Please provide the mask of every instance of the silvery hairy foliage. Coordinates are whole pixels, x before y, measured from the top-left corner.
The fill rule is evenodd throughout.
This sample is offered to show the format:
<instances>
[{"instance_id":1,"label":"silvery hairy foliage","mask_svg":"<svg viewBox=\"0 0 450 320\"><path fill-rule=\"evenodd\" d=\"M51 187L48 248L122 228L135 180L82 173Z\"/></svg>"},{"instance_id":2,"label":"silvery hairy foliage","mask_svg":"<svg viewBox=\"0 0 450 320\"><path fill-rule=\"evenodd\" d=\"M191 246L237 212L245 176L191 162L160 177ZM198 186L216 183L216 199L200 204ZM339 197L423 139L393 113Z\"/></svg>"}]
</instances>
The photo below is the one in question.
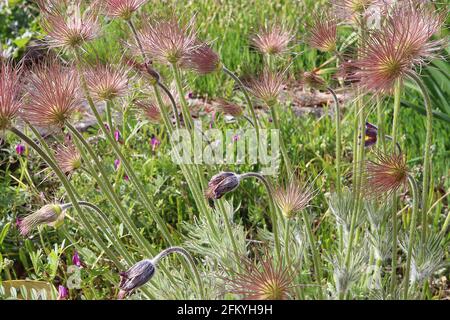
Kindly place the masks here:
<instances>
[{"instance_id":1,"label":"silvery hairy foliage","mask_svg":"<svg viewBox=\"0 0 450 320\"><path fill-rule=\"evenodd\" d=\"M360 245L356 244L354 250L351 252L348 265L346 262L346 250L340 251L338 250L331 254L326 254L325 258L328 262L333 274L334 286L330 283L329 288L332 298L337 298L341 295L344 295L351 290L353 285L361 280L361 278L365 275L368 268L369 253L367 242L363 240Z\"/></svg>"},{"instance_id":2,"label":"silvery hairy foliage","mask_svg":"<svg viewBox=\"0 0 450 320\"><path fill-rule=\"evenodd\" d=\"M379 203L372 201L366 201L364 205L364 209L367 215L370 226L370 230L367 231L369 242L373 250L375 259L384 262L391 257L392 251L392 224L388 223L390 217L392 212L392 206Z\"/></svg>"},{"instance_id":3,"label":"silvery hairy foliage","mask_svg":"<svg viewBox=\"0 0 450 320\"><path fill-rule=\"evenodd\" d=\"M331 194L328 198L328 202L330 210L332 214L336 220L337 226L342 227L344 234L344 241L347 246L349 232L351 224L353 212L353 201L354 203L353 194L348 190L343 190L341 196L335 193ZM366 219L366 215L365 215L360 208L356 213L355 228L357 228L364 223Z\"/></svg>"},{"instance_id":4,"label":"silvery hairy foliage","mask_svg":"<svg viewBox=\"0 0 450 320\"><path fill-rule=\"evenodd\" d=\"M420 237L415 237L412 249L410 281L410 284L421 284L432 276L436 272L440 269L448 266L448 262L444 261L446 251L448 253L448 241L445 241L441 234L435 234L428 234L424 242L421 241ZM405 234L402 234L400 240L400 246L406 255L409 241L409 235Z\"/></svg>"},{"instance_id":5,"label":"silvery hairy foliage","mask_svg":"<svg viewBox=\"0 0 450 320\"><path fill-rule=\"evenodd\" d=\"M303 224L300 218L295 218L290 221L289 234L286 238L286 231L283 219L278 219L278 233L280 240L281 248L282 252L285 252L285 247L288 246L291 263L296 266L300 269L303 264L303 258L308 245L307 239L304 231ZM274 249L274 237L273 232L266 229L258 229L258 233L259 239L273 251ZM286 243L286 239L288 240Z\"/></svg>"},{"instance_id":6,"label":"silvery hairy foliage","mask_svg":"<svg viewBox=\"0 0 450 320\"><path fill-rule=\"evenodd\" d=\"M240 223L232 221L235 211L231 203L225 200L221 200L227 213L227 217L223 217L219 211L215 209L212 212L211 216L213 224L218 231L219 237L215 237L208 222L206 217L202 216L194 219L194 223L183 223L183 227L187 231L187 235L185 239L184 247L194 254L198 254L214 264L228 266L232 267L237 263L232 250L232 242L229 233L227 232L224 219L228 219L234 240L237 246L238 253L241 257L246 255L248 242L246 239L246 232Z\"/></svg>"}]
</instances>

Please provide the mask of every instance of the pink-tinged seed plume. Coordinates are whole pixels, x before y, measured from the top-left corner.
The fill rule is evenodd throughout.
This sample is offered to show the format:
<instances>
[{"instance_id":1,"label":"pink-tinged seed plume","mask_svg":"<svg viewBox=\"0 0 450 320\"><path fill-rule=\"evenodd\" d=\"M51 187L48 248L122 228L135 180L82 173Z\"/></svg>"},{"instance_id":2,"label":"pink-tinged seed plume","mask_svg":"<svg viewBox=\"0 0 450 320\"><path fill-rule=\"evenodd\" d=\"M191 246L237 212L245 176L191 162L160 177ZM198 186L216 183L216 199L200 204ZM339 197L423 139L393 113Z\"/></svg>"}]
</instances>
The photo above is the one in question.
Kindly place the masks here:
<instances>
[{"instance_id":1,"label":"pink-tinged seed plume","mask_svg":"<svg viewBox=\"0 0 450 320\"><path fill-rule=\"evenodd\" d=\"M69 174L81 167L82 161L81 155L80 153L73 143L69 141L62 145L58 145L55 156L57 163L61 169L64 173Z\"/></svg>"},{"instance_id":2,"label":"pink-tinged seed plume","mask_svg":"<svg viewBox=\"0 0 450 320\"><path fill-rule=\"evenodd\" d=\"M134 12L138 10L141 6L145 4L149 0L100 0L103 4L105 8L105 13L109 16L126 20L130 20Z\"/></svg>"},{"instance_id":3,"label":"pink-tinged seed plume","mask_svg":"<svg viewBox=\"0 0 450 320\"><path fill-rule=\"evenodd\" d=\"M18 113L18 112L22 105L22 98L21 94L22 88L22 80L21 78L22 70L20 66L13 66L11 62L5 60L0 62L0 131L7 129Z\"/></svg>"},{"instance_id":4,"label":"pink-tinged seed plume","mask_svg":"<svg viewBox=\"0 0 450 320\"><path fill-rule=\"evenodd\" d=\"M442 46L442 40L430 41L431 36L439 30L443 23L443 17L427 6L416 1L401 3L394 8L390 16L386 19L386 23L383 29L370 32L363 40L360 56L353 64L356 69L353 78L357 80L364 89L378 93L390 93L393 89L395 82L404 80L409 74L414 72L414 68L422 64L427 60L431 59Z\"/></svg>"},{"instance_id":5,"label":"pink-tinged seed plume","mask_svg":"<svg viewBox=\"0 0 450 320\"><path fill-rule=\"evenodd\" d=\"M89 90L92 94L93 98L99 101L106 101L125 96L128 90L128 70L124 67L115 67L111 65L105 65L99 64L86 71L86 82Z\"/></svg>"},{"instance_id":6,"label":"pink-tinged seed plume","mask_svg":"<svg viewBox=\"0 0 450 320\"><path fill-rule=\"evenodd\" d=\"M274 193L274 200L277 205L280 209L284 217L291 218L301 211L307 208L314 196L314 192L311 186L300 182L293 179L285 185L278 186Z\"/></svg>"},{"instance_id":7,"label":"pink-tinged seed plume","mask_svg":"<svg viewBox=\"0 0 450 320\"><path fill-rule=\"evenodd\" d=\"M151 21L145 24L142 29L137 33L140 39L145 53L149 55L150 58L164 64L175 65L182 65L188 58L190 53L197 48L197 42L195 33L193 29L194 20L192 19L185 25L180 25L176 18L172 18L168 20Z\"/></svg>"},{"instance_id":8,"label":"pink-tinged seed plume","mask_svg":"<svg viewBox=\"0 0 450 320\"><path fill-rule=\"evenodd\" d=\"M74 49L91 40L95 39L100 34L100 25L98 19L98 6L95 2L90 5L82 5L81 0L71 1L69 4L68 1L42 0L38 0L38 4L41 11L42 23L42 28L47 34L47 41L50 47L68 49Z\"/></svg>"},{"instance_id":9,"label":"pink-tinged seed plume","mask_svg":"<svg viewBox=\"0 0 450 320\"><path fill-rule=\"evenodd\" d=\"M81 98L79 90L79 83L77 74L72 67L65 67L54 60L38 66L33 69L29 76L28 85L27 103L22 109L22 116L28 121L34 125L41 127L62 127L67 120L69 120L76 109L81 103Z\"/></svg>"},{"instance_id":10,"label":"pink-tinged seed plume","mask_svg":"<svg viewBox=\"0 0 450 320\"><path fill-rule=\"evenodd\" d=\"M279 72L275 73L265 68L259 76L252 78L245 82L246 85L251 93L257 98L261 100L265 103L270 106L274 104L277 100L284 86L283 73Z\"/></svg>"},{"instance_id":11,"label":"pink-tinged seed plume","mask_svg":"<svg viewBox=\"0 0 450 320\"><path fill-rule=\"evenodd\" d=\"M287 52L289 44L292 40L294 38L292 30L291 30L285 26L277 24L273 25L268 27L262 27L256 34L252 35L250 39L251 45L255 48L260 52L264 54L273 55L277 55Z\"/></svg>"},{"instance_id":12,"label":"pink-tinged seed plume","mask_svg":"<svg viewBox=\"0 0 450 320\"><path fill-rule=\"evenodd\" d=\"M331 0L332 5L335 12L337 16L343 19L353 19L362 16L366 14L368 9L373 5L384 0Z\"/></svg>"},{"instance_id":13,"label":"pink-tinged seed plume","mask_svg":"<svg viewBox=\"0 0 450 320\"><path fill-rule=\"evenodd\" d=\"M253 261L244 256L239 263L242 268L233 276L225 279L228 292L241 296L244 300L285 300L290 298L294 284L294 275L291 271L290 267L276 262L268 253L264 255L259 263Z\"/></svg>"},{"instance_id":14,"label":"pink-tinged seed plume","mask_svg":"<svg viewBox=\"0 0 450 320\"><path fill-rule=\"evenodd\" d=\"M435 57L436 53L444 47L445 43L443 39L431 40L431 37L441 29L445 21L445 12L440 13L433 9L432 5L417 1L407 1L399 3L393 10L387 21L386 28L391 40L405 50L406 54L410 55L411 59L414 64L421 64L425 61Z\"/></svg>"},{"instance_id":15,"label":"pink-tinged seed plume","mask_svg":"<svg viewBox=\"0 0 450 320\"><path fill-rule=\"evenodd\" d=\"M159 123L161 120L161 114L159 108L154 101L144 101L140 100L135 102L135 105L140 109L143 114L150 122L155 123Z\"/></svg>"},{"instance_id":16,"label":"pink-tinged seed plume","mask_svg":"<svg viewBox=\"0 0 450 320\"><path fill-rule=\"evenodd\" d=\"M243 108L237 104L227 100L219 98L214 102L215 108L216 110L225 114L228 114L234 117L239 117L243 115Z\"/></svg>"},{"instance_id":17,"label":"pink-tinged seed plume","mask_svg":"<svg viewBox=\"0 0 450 320\"><path fill-rule=\"evenodd\" d=\"M309 28L309 33L308 42L310 46L319 50L323 52L332 52L336 50L337 34L337 23L336 18L329 13L324 13L322 14L315 14L313 24Z\"/></svg>"},{"instance_id":18,"label":"pink-tinged seed plume","mask_svg":"<svg viewBox=\"0 0 450 320\"><path fill-rule=\"evenodd\" d=\"M185 67L189 68L197 72L198 74L203 75L215 72L221 70L221 64L220 59L216 52L214 52L208 44L204 43L200 44L188 54L185 63Z\"/></svg>"},{"instance_id":19,"label":"pink-tinged seed plume","mask_svg":"<svg viewBox=\"0 0 450 320\"><path fill-rule=\"evenodd\" d=\"M375 160L367 160L365 168L365 182L364 193L367 197L378 196L388 193L392 193L398 190L407 184L408 169L404 155L400 153L385 154L380 151L375 152L376 157Z\"/></svg>"}]
</instances>

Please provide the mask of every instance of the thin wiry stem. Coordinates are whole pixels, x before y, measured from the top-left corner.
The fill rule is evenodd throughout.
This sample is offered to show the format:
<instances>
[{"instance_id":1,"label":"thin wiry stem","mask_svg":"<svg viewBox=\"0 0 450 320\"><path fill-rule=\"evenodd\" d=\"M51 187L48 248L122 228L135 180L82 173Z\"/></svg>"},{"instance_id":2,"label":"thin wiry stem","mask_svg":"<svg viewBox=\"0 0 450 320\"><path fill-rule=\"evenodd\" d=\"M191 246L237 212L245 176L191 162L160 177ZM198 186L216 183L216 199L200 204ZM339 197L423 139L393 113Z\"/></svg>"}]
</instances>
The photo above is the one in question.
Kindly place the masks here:
<instances>
[{"instance_id":1,"label":"thin wiry stem","mask_svg":"<svg viewBox=\"0 0 450 320\"><path fill-rule=\"evenodd\" d=\"M333 97L335 104L335 115L336 137L336 156L335 154L336 160L336 190L339 195L341 192L341 137L340 112L340 108L338 99L334 90L329 87L327 89L331 94Z\"/></svg>"},{"instance_id":2,"label":"thin wiry stem","mask_svg":"<svg viewBox=\"0 0 450 320\"><path fill-rule=\"evenodd\" d=\"M57 165L53 158L49 155L37 144L31 139L16 128L13 127L9 130L25 142L39 154L44 161L48 164L58 177L62 183L66 191L70 201L74 203L74 207L87 231L91 234L97 244L108 256L114 263L118 268L123 268L122 263L116 258L116 254L111 251L88 221L87 218L80 207L77 203L77 198L78 196L67 178Z\"/></svg>"},{"instance_id":3,"label":"thin wiry stem","mask_svg":"<svg viewBox=\"0 0 450 320\"><path fill-rule=\"evenodd\" d=\"M415 234L416 226L416 222L419 206L419 192L418 187L416 182L412 176L408 175L408 181L410 185L413 199L413 206L412 215L410 223L409 237L409 241L407 253L407 257L405 275L404 282L405 280L404 293L404 299L407 300L408 298L409 283L410 281L409 277L411 268L412 250L414 243Z\"/></svg>"},{"instance_id":4,"label":"thin wiry stem","mask_svg":"<svg viewBox=\"0 0 450 320\"><path fill-rule=\"evenodd\" d=\"M224 73L231 77L238 85L243 93L246 101L250 110L251 115L254 128L255 128L257 139L258 146L260 145L259 143L260 139L259 126L254 107L247 90L245 86L239 78L239 77L235 75L232 71L225 67L223 67L223 69Z\"/></svg>"},{"instance_id":5,"label":"thin wiry stem","mask_svg":"<svg viewBox=\"0 0 450 320\"><path fill-rule=\"evenodd\" d=\"M202 282L194 260L191 255L188 251L181 247L171 247L166 249L165 249L152 259L153 264L156 266L159 262L162 259L168 255L172 253L176 253L179 254L185 258L186 260L190 265L197 282L201 298L205 300L203 284Z\"/></svg>"},{"instance_id":6,"label":"thin wiry stem","mask_svg":"<svg viewBox=\"0 0 450 320\"><path fill-rule=\"evenodd\" d=\"M422 80L418 75L411 71L408 75L419 87L421 91L424 101L426 112L426 135L424 156L423 173L422 198L422 213L421 222L422 226L421 239L423 243L426 237L427 227L427 213L429 194L430 192L433 193L432 188L430 191L430 183L432 168L431 156L432 136L432 132L433 116L430 97L427 88Z\"/></svg>"},{"instance_id":7,"label":"thin wiry stem","mask_svg":"<svg viewBox=\"0 0 450 320\"><path fill-rule=\"evenodd\" d=\"M142 199L143 203L147 210L151 213L155 220L161 232L165 239L169 244L173 244L173 240L165 223L157 212L155 207L149 200L144 188L135 174L133 170L126 157L123 155L112 136L108 133L106 129L102 124L101 118L87 88L85 79L81 70L80 70L79 70L82 88L87 99L89 105L101 129L112 147L114 152L120 159L130 180L136 188L141 199ZM77 62L77 67L80 69L81 67L81 60L80 55L78 50L76 50L75 54Z\"/></svg>"},{"instance_id":8,"label":"thin wiry stem","mask_svg":"<svg viewBox=\"0 0 450 320\"><path fill-rule=\"evenodd\" d=\"M395 191L392 198L392 224L393 228L392 233L392 240L393 248L392 246L391 277L391 281L390 288L391 294L394 294L396 285L397 251L398 228L397 215L398 200ZM399 117L400 105L400 99L402 87L401 82L397 80L394 90L394 110L392 130L392 141L394 146L398 143L397 134L398 121Z\"/></svg>"}]
</instances>

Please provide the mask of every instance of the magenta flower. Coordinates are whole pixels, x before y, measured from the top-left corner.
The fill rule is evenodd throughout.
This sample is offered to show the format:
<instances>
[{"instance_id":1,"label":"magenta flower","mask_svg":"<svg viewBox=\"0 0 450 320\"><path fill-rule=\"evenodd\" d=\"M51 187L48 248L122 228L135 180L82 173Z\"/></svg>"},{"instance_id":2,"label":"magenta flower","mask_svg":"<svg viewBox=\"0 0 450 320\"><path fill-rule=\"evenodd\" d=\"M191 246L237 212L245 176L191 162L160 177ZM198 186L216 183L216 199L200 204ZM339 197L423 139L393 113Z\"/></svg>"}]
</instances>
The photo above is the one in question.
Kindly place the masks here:
<instances>
[{"instance_id":1,"label":"magenta flower","mask_svg":"<svg viewBox=\"0 0 450 320\"><path fill-rule=\"evenodd\" d=\"M25 147L24 145L19 143L19 144L16 145L15 149L17 154L19 155L23 155L25 151Z\"/></svg>"},{"instance_id":2,"label":"magenta flower","mask_svg":"<svg viewBox=\"0 0 450 320\"><path fill-rule=\"evenodd\" d=\"M119 130L115 130L114 135L115 141L119 142L121 139L121 134Z\"/></svg>"},{"instance_id":3,"label":"magenta flower","mask_svg":"<svg viewBox=\"0 0 450 320\"><path fill-rule=\"evenodd\" d=\"M240 140L240 136L237 134L233 136L232 139L233 142L238 142L236 141Z\"/></svg>"},{"instance_id":4,"label":"magenta flower","mask_svg":"<svg viewBox=\"0 0 450 320\"><path fill-rule=\"evenodd\" d=\"M75 266L80 267L82 266L81 261L79 255L77 251L74 251L74 253L72 257L72 262Z\"/></svg>"},{"instance_id":5,"label":"magenta flower","mask_svg":"<svg viewBox=\"0 0 450 320\"><path fill-rule=\"evenodd\" d=\"M159 140L154 136L153 136L150 141L150 143L152 147L152 148L153 153L160 144L161 144L160 140Z\"/></svg>"},{"instance_id":6,"label":"magenta flower","mask_svg":"<svg viewBox=\"0 0 450 320\"><path fill-rule=\"evenodd\" d=\"M114 162L114 166L115 170L119 170L118 169L120 165L120 159L115 159Z\"/></svg>"},{"instance_id":7,"label":"magenta flower","mask_svg":"<svg viewBox=\"0 0 450 320\"><path fill-rule=\"evenodd\" d=\"M59 285L58 288L58 295L57 299L60 300L66 300L69 296L69 292L67 288L61 285Z\"/></svg>"}]
</instances>

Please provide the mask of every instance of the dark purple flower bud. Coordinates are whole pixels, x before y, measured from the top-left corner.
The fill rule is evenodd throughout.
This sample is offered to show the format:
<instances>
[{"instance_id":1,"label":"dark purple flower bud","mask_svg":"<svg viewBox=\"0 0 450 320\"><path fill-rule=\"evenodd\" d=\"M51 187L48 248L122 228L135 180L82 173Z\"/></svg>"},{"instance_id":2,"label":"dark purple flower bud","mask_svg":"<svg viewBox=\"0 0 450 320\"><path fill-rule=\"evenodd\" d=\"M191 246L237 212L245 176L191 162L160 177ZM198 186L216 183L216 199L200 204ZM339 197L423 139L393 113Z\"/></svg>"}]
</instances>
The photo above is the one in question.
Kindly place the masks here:
<instances>
[{"instance_id":1,"label":"dark purple flower bud","mask_svg":"<svg viewBox=\"0 0 450 320\"><path fill-rule=\"evenodd\" d=\"M123 178L124 180L128 182L129 180L129 176L125 174Z\"/></svg>"},{"instance_id":2,"label":"dark purple flower bud","mask_svg":"<svg viewBox=\"0 0 450 320\"><path fill-rule=\"evenodd\" d=\"M105 123L104 126L107 131L110 132L110 128L108 124Z\"/></svg>"},{"instance_id":3,"label":"dark purple flower bud","mask_svg":"<svg viewBox=\"0 0 450 320\"><path fill-rule=\"evenodd\" d=\"M21 144L17 144L15 148L17 154L20 155L24 154L25 150L25 146Z\"/></svg>"},{"instance_id":4,"label":"dark purple flower bud","mask_svg":"<svg viewBox=\"0 0 450 320\"><path fill-rule=\"evenodd\" d=\"M240 180L240 176L232 172L222 172L212 177L208 184L208 188L205 192L205 196L210 199L219 199L225 194L234 190L239 186Z\"/></svg>"},{"instance_id":5,"label":"dark purple flower bud","mask_svg":"<svg viewBox=\"0 0 450 320\"><path fill-rule=\"evenodd\" d=\"M365 147L369 147L375 144L377 141L378 128L374 125L368 122L366 122L365 129Z\"/></svg>"},{"instance_id":6,"label":"dark purple flower bud","mask_svg":"<svg viewBox=\"0 0 450 320\"><path fill-rule=\"evenodd\" d=\"M72 257L72 262L75 266L80 267L82 266L80 258L77 251L75 251Z\"/></svg>"},{"instance_id":7,"label":"dark purple flower bud","mask_svg":"<svg viewBox=\"0 0 450 320\"><path fill-rule=\"evenodd\" d=\"M148 282L152 278L156 271L155 264L149 258L144 260L140 261L131 267L128 271L124 272L120 272L120 281L119 286L120 290L118 295L118 299L122 299L129 294L134 290Z\"/></svg>"},{"instance_id":8,"label":"dark purple flower bud","mask_svg":"<svg viewBox=\"0 0 450 320\"><path fill-rule=\"evenodd\" d=\"M232 137L233 142L237 142L240 138L241 137L237 134Z\"/></svg>"},{"instance_id":9,"label":"dark purple flower bud","mask_svg":"<svg viewBox=\"0 0 450 320\"><path fill-rule=\"evenodd\" d=\"M68 298L69 294L69 292L67 288L61 285L59 285L58 290L58 295L57 299L60 300L64 300Z\"/></svg>"}]
</instances>

